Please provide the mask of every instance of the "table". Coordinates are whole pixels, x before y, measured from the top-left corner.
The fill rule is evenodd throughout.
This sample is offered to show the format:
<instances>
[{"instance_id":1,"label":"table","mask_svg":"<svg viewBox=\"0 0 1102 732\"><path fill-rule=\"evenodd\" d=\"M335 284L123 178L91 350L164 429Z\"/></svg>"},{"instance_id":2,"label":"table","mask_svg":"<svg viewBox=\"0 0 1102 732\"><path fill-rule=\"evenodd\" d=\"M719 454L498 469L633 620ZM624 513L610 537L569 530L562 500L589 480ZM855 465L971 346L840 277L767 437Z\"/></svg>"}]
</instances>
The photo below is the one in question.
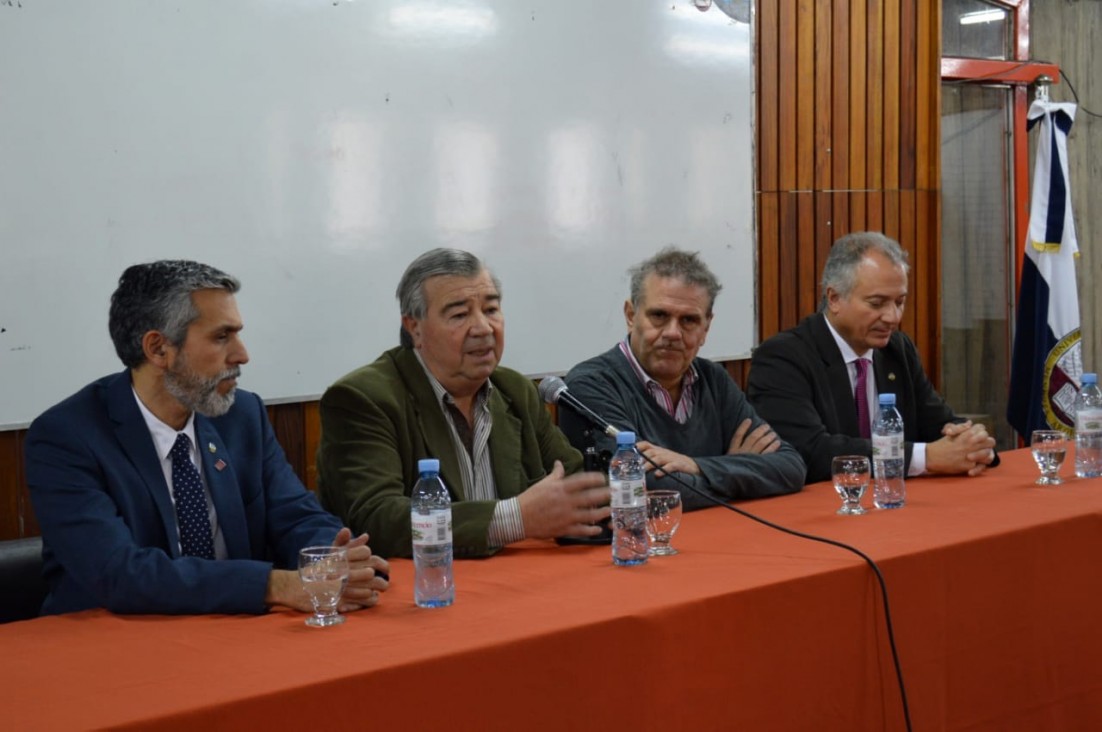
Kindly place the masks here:
<instances>
[{"instance_id":1,"label":"table","mask_svg":"<svg viewBox=\"0 0 1102 732\"><path fill-rule=\"evenodd\" d=\"M354 614L335 629L307 629L300 614L280 611L263 616L120 616L94 611L0 626L4 728L15 730L118 728L177 730L328 729L419 730L899 730L904 728L878 591L868 566L843 550L791 537L718 508L686 515L674 543L682 554L633 568L612 567L607 547L563 547L528 541L489 559L456 563L457 603L449 609L421 610L412 604L412 564L393 561L393 587L379 607ZM835 516L839 501L828 484L811 485L800 494L742 504L759 515L792 527L854 544L875 558L885 574L915 730L1102 730L1102 480L1069 480L1062 488L1034 488L1031 456L1024 450L1004 454L1003 465L977 478L909 480L907 508L852 517Z\"/></svg>"}]
</instances>

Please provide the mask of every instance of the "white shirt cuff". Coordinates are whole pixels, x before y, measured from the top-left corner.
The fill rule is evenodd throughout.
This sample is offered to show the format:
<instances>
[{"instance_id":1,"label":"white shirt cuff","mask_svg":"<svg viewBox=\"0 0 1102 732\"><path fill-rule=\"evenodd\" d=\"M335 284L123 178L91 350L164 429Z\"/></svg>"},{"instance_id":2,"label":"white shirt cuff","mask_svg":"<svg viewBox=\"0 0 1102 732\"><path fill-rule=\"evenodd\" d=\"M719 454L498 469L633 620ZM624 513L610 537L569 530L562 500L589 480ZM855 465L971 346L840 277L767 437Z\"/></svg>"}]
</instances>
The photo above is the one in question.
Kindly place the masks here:
<instances>
[{"instance_id":1,"label":"white shirt cuff","mask_svg":"<svg viewBox=\"0 0 1102 732\"><path fill-rule=\"evenodd\" d=\"M916 477L926 474L926 443L914 443L913 445L911 461L907 473L908 477Z\"/></svg>"},{"instance_id":2,"label":"white shirt cuff","mask_svg":"<svg viewBox=\"0 0 1102 732\"><path fill-rule=\"evenodd\" d=\"M488 542L491 547L498 548L521 540L525 538L524 528L520 510L518 498L514 497L509 499L501 500L497 503L490 525L488 535Z\"/></svg>"}]
</instances>

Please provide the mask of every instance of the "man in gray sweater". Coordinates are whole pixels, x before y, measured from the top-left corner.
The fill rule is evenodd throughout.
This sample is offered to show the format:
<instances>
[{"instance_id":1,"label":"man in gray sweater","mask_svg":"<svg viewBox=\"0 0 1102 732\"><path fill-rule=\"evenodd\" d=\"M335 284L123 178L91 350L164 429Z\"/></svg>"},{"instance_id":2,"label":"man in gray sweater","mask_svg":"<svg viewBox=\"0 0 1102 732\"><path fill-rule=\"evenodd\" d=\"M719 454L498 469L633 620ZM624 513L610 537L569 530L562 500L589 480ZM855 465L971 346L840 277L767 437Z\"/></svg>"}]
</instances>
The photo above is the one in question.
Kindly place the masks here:
<instances>
[{"instance_id":1,"label":"man in gray sweater","mask_svg":"<svg viewBox=\"0 0 1102 732\"><path fill-rule=\"evenodd\" d=\"M715 504L679 482L684 481L715 499L723 501L773 496L799 491L804 482L805 466L797 451L779 438L755 412L723 367L696 355L704 342L712 321L714 300L722 285L697 255L669 247L631 270L631 298L623 305L629 335L608 351L575 366L565 378L571 393L618 428L636 432L639 450L659 468L649 467L647 488L676 488L682 493L685 508L690 510ZM598 451L615 449L613 439L590 429L584 419L567 408L559 411L560 427L574 445L584 451L591 443Z\"/></svg>"}]
</instances>

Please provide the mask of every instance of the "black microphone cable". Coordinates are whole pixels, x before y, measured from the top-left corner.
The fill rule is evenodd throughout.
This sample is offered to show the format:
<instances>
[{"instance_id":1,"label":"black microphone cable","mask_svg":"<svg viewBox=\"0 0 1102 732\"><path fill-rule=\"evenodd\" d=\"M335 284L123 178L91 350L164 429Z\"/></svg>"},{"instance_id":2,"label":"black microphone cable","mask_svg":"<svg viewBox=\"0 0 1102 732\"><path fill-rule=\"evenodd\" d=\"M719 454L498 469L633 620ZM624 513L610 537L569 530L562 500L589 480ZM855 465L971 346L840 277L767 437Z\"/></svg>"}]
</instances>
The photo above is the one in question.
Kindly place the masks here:
<instances>
[{"instance_id":1,"label":"black microphone cable","mask_svg":"<svg viewBox=\"0 0 1102 732\"><path fill-rule=\"evenodd\" d=\"M873 559L857 548L839 541L791 529L772 522L728 503L707 493L675 473L664 473L681 485L712 503L776 530L801 538L834 546L849 551L863 559L872 569L878 581L885 612L885 622L901 699L906 729L911 732L912 728L906 691L894 635L886 584L880 569ZM649 457L640 453L643 458L656 469L664 472L662 467Z\"/></svg>"}]
</instances>

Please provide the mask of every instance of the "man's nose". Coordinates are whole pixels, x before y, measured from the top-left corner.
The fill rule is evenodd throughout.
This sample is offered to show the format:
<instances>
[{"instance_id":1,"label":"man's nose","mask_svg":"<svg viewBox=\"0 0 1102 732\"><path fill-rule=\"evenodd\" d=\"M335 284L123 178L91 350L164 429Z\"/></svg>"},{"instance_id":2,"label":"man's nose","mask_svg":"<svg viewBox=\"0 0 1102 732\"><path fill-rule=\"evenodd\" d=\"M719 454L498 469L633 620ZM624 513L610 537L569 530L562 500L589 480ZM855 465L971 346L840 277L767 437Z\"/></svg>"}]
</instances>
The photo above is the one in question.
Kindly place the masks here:
<instances>
[{"instance_id":1,"label":"man's nose","mask_svg":"<svg viewBox=\"0 0 1102 732\"><path fill-rule=\"evenodd\" d=\"M476 335L483 335L492 332L490 321L486 314L479 311L474 314L472 318L471 332Z\"/></svg>"},{"instance_id":2,"label":"man's nose","mask_svg":"<svg viewBox=\"0 0 1102 732\"><path fill-rule=\"evenodd\" d=\"M237 365L245 365L249 360L249 356L246 348L244 344L241 340L236 340L236 347L231 351L229 359L230 363Z\"/></svg>"}]
</instances>

